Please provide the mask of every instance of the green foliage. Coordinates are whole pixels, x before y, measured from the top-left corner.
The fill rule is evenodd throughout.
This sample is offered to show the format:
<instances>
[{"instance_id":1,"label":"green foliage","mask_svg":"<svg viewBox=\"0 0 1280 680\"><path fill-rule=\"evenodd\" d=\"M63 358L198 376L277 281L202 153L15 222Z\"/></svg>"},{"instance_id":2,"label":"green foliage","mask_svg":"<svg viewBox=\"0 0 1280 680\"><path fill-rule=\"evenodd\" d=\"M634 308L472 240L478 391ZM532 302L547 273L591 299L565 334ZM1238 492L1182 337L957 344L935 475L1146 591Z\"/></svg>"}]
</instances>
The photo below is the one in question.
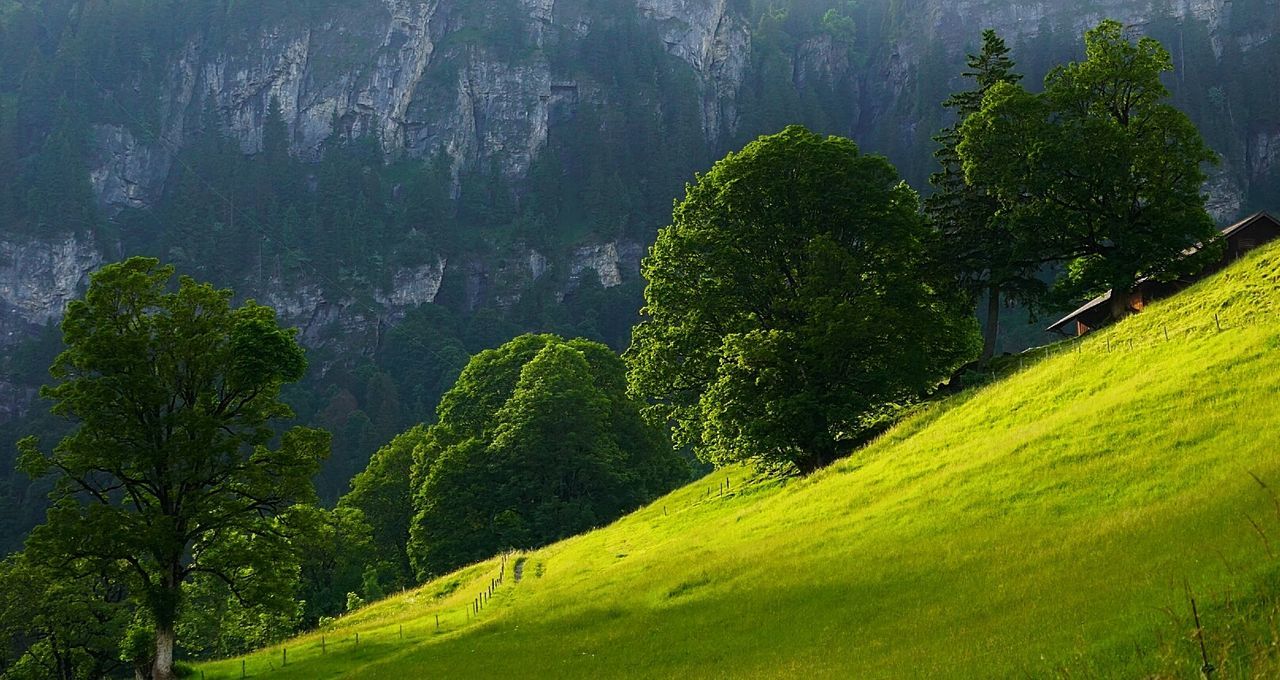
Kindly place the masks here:
<instances>
[{"instance_id":1,"label":"green foliage","mask_svg":"<svg viewBox=\"0 0 1280 680\"><path fill-rule=\"evenodd\" d=\"M135 258L105 267L93 275L86 296L69 304L62 326L66 347L50 370L57 383L43 391L56 414L73 421L75 429L50 452L41 451L34 436L21 443L22 467L34 477L55 476L48 521L31 533L26 550L46 561L78 557L126 563L129 593L154 621L156 646L155 678L170 677L175 627L182 610L184 582L201 575L219 579L239 597L274 606L289 604L287 558L292 552L285 529L273 517L293 503L313 497L310 479L327 453L327 434L300 428L289 430L272 449L273 422L292 414L278 399L281 385L301 378L307 364L292 332L278 327L273 310L251 302L232 308L231 293L183 276L172 291L173 270L153 259Z\"/></svg>"},{"instance_id":2,"label":"green foliage","mask_svg":"<svg viewBox=\"0 0 1280 680\"><path fill-rule=\"evenodd\" d=\"M0 423L0 554L7 555L20 549L23 541L29 530L44 519L45 506L36 500L46 497L51 486L47 480L33 480L16 469L17 441L34 430L54 439L66 434L69 429L65 421L48 412L48 401L36 400L27 416ZM51 324L39 331L33 341L8 348L0 354L0 379L15 385L39 385L48 379L48 369L61 349L61 334L57 327Z\"/></svg>"},{"instance_id":3,"label":"green foliage","mask_svg":"<svg viewBox=\"0 0 1280 680\"><path fill-rule=\"evenodd\" d=\"M256 649L279 641L296 632L303 621L303 611L311 602L293 599L297 576L278 582L281 593L289 597L278 602L255 602L248 598L243 601L218 578L207 574L198 574L183 585L184 606L177 628L184 652L199 658L222 658ZM137 629L144 652L153 653L148 647L153 643L153 630L149 625ZM285 574L296 569L296 559L289 559Z\"/></svg>"},{"instance_id":4,"label":"green foliage","mask_svg":"<svg viewBox=\"0 0 1280 680\"><path fill-rule=\"evenodd\" d=\"M58 102L53 130L44 140L29 171L25 201L26 211L38 233L89 233L96 225L96 215L85 157L87 142L83 117L71 100L64 98Z\"/></svg>"},{"instance_id":5,"label":"green foliage","mask_svg":"<svg viewBox=\"0 0 1280 680\"><path fill-rule=\"evenodd\" d=\"M52 678L65 679L106 677L121 668L120 640L130 620L130 610L123 605L122 575L117 564L91 559L44 560L30 553L14 553L0 564L0 677L14 680Z\"/></svg>"},{"instance_id":6,"label":"green foliage","mask_svg":"<svg viewBox=\"0 0 1280 680\"><path fill-rule=\"evenodd\" d=\"M935 137L940 147L934 154L941 168L929 178L936 192L925 200L925 209L936 232L939 264L948 268L974 298L985 294L987 299L982 360L987 361L995 354L1001 306L1011 300L1034 304L1041 296L1045 288L1038 275L1045 258L1031 244L1035 241L1017 228L1023 226L999 216L1000 204L989 188L966 180L958 147L962 140L961 127L966 120L980 110L987 92L1000 83L1016 84L1021 78L1015 71L1009 48L993 29L984 32L981 53L970 56L964 76L973 82L974 88L951 95L942 105L955 113L956 122Z\"/></svg>"},{"instance_id":7,"label":"green foliage","mask_svg":"<svg viewBox=\"0 0 1280 680\"><path fill-rule=\"evenodd\" d=\"M840 9L831 8L822 17L822 26L835 40L846 43L854 43L856 38L856 23L852 18L842 13Z\"/></svg>"},{"instance_id":8,"label":"green foliage","mask_svg":"<svg viewBox=\"0 0 1280 680\"><path fill-rule=\"evenodd\" d=\"M1067 272L1058 285L1059 294L1068 299L1084 298L1109 289L1127 290L1142 277L1173 278L1191 272L1216 256L1216 248L1206 248L1195 259L1183 256L1187 248L1212 241L1216 233L1213 221L1205 211L1204 166L1217 160L1188 118L1165 101L1169 94L1159 77L1172 68L1170 54L1150 37L1131 43L1118 22L1105 21L1086 35L1086 60L1055 69L1046 79L1044 94L1034 95L1011 83L997 84L988 91L982 109L964 122L959 150L968 182L987 186L1001 201L1000 219L1016 221L1022 233L1038 234L1037 250L1046 256L1069 261Z\"/></svg>"},{"instance_id":9,"label":"green foliage","mask_svg":"<svg viewBox=\"0 0 1280 680\"><path fill-rule=\"evenodd\" d=\"M867 420L886 404L911 398L929 389L973 351L973 333L958 300L927 256L917 197L884 158L863 155L851 141L835 137L824 138L794 126L728 156L691 186L642 266L647 279L645 319L636 329L628 356L632 393L646 400L653 420L674 424L676 444L692 447L700 458L722 464L749 458L791 464L808 473L846 453L869 432Z\"/></svg>"},{"instance_id":10,"label":"green foliage","mask_svg":"<svg viewBox=\"0 0 1280 680\"><path fill-rule=\"evenodd\" d=\"M351 489L339 502L339 508L354 508L359 510L371 528L374 554L393 565L394 571L390 583L393 587L408 585L414 578L407 551L412 505L411 473L415 448L425 440L427 427L419 425L396 437L388 444L374 453L367 468L351 479Z\"/></svg>"},{"instance_id":11,"label":"green foliage","mask_svg":"<svg viewBox=\"0 0 1280 680\"><path fill-rule=\"evenodd\" d=\"M362 592L363 598L367 601L375 601L384 597L385 592L381 585L377 568L372 564L367 564L363 572L361 580Z\"/></svg>"},{"instance_id":12,"label":"green foliage","mask_svg":"<svg viewBox=\"0 0 1280 680\"><path fill-rule=\"evenodd\" d=\"M565 341L552 335L527 335L475 356L441 402L437 424L430 428L415 451L413 521L410 527L409 556L420 578L438 574L505 549L536 547L608 521L671 487L684 477L683 465L660 432L642 422L638 405L626 396L625 369L619 357L603 345L582 340Z\"/></svg>"},{"instance_id":13,"label":"green foliage","mask_svg":"<svg viewBox=\"0 0 1280 680\"><path fill-rule=\"evenodd\" d=\"M477 351L491 346L484 341L474 342L465 337L464 329L456 315L440 305L424 305L410 312L405 319L388 333L378 359L380 365L392 371L403 403L420 420L434 411L441 395L447 391L468 361L472 347Z\"/></svg>"},{"instance_id":14,"label":"green foliage","mask_svg":"<svg viewBox=\"0 0 1280 680\"><path fill-rule=\"evenodd\" d=\"M336 616L345 611L345 594L361 588L366 568L371 565L377 567L395 558L381 554L381 547L375 544L371 527L359 509L341 505L332 511L314 507L299 506L290 510L289 519L294 535L291 541L300 558L298 564L297 597L302 603L301 620L304 625L312 625L327 616Z\"/></svg>"}]
</instances>

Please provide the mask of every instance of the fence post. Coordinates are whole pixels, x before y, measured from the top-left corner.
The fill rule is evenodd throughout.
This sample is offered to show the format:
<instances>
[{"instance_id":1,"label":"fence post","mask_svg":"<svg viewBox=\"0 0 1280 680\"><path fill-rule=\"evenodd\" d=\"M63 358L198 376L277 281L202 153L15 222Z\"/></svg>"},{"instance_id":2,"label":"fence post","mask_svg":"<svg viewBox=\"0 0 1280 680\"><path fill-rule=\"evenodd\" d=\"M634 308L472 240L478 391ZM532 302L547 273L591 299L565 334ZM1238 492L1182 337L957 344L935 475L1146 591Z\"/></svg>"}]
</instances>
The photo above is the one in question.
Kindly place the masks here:
<instances>
[{"instance_id":1,"label":"fence post","mask_svg":"<svg viewBox=\"0 0 1280 680\"><path fill-rule=\"evenodd\" d=\"M359 642L359 634L357 631L355 634L355 644L356 648L358 648Z\"/></svg>"},{"instance_id":2,"label":"fence post","mask_svg":"<svg viewBox=\"0 0 1280 680\"><path fill-rule=\"evenodd\" d=\"M436 631L439 631L439 614L435 614L435 625Z\"/></svg>"},{"instance_id":3,"label":"fence post","mask_svg":"<svg viewBox=\"0 0 1280 680\"><path fill-rule=\"evenodd\" d=\"M399 627L399 638L403 640L403 626L402 623Z\"/></svg>"},{"instance_id":4,"label":"fence post","mask_svg":"<svg viewBox=\"0 0 1280 680\"><path fill-rule=\"evenodd\" d=\"M287 647L282 647L282 666L287 666Z\"/></svg>"},{"instance_id":5,"label":"fence post","mask_svg":"<svg viewBox=\"0 0 1280 680\"><path fill-rule=\"evenodd\" d=\"M241 676L240 676L242 679L246 677L245 666L245 659L242 658Z\"/></svg>"},{"instance_id":6,"label":"fence post","mask_svg":"<svg viewBox=\"0 0 1280 680\"><path fill-rule=\"evenodd\" d=\"M1218 332L1222 332L1222 328L1219 316L1219 314L1215 312L1214 317L1216 327Z\"/></svg>"},{"instance_id":7,"label":"fence post","mask_svg":"<svg viewBox=\"0 0 1280 680\"><path fill-rule=\"evenodd\" d=\"M322 635L321 643L322 653L323 656L326 652L326 642L325 637L326 636Z\"/></svg>"},{"instance_id":8,"label":"fence post","mask_svg":"<svg viewBox=\"0 0 1280 680\"><path fill-rule=\"evenodd\" d=\"M1194 620L1196 627L1196 636L1198 640L1202 657L1203 665L1200 670L1206 680L1210 679L1216 669L1208 659L1206 646L1204 640L1203 630L1199 616L1195 600L1192 594L1188 583L1184 580L1184 587L1187 591L1187 595L1190 601Z\"/></svg>"}]
</instances>

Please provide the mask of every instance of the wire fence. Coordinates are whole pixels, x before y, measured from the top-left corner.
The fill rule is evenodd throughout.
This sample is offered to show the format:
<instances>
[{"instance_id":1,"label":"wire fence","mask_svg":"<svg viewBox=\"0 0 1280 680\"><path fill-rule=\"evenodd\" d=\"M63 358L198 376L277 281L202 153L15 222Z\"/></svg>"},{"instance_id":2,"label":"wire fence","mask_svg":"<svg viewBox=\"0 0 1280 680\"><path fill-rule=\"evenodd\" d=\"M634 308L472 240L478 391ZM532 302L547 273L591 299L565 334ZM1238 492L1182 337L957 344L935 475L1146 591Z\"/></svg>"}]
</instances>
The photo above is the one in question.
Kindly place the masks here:
<instances>
[{"instance_id":1,"label":"wire fence","mask_svg":"<svg viewBox=\"0 0 1280 680\"><path fill-rule=\"evenodd\" d=\"M507 576L509 560L515 553L504 553L500 558L496 572L489 577L487 584L461 606L454 606L434 612L427 618L415 617L408 628L402 623L351 630L339 635L323 632L311 635L304 641L279 645L239 658L239 669L233 669L231 676L223 675L217 676L242 678L264 677L285 671L289 666L308 661L315 662L331 653L348 652L366 652L372 655L397 650L423 642L437 636L459 631L480 620L486 609L492 604ZM207 671L201 670L198 677L205 680Z\"/></svg>"},{"instance_id":2,"label":"wire fence","mask_svg":"<svg viewBox=\"0 0 1280 680\"><path fill-rule=\"evenodd\" d=\"M1273 325L1280 332L1280 309L1268 304L1264 306L1247 306L1236 309L1229 308L1212 311L1201 310L1196 313L1180 316L1181 323L1170 323L1162 319L1173 315L1161 314L1161 320L1144 319L1138 314L1129 322L1115 324L1046 346L1034 348L1015 356L1019 369L1026 368L1043 359L1068 355L1087 356L1142 351L1207 338L1228 332Z\"/></svg>"}]
</instances>

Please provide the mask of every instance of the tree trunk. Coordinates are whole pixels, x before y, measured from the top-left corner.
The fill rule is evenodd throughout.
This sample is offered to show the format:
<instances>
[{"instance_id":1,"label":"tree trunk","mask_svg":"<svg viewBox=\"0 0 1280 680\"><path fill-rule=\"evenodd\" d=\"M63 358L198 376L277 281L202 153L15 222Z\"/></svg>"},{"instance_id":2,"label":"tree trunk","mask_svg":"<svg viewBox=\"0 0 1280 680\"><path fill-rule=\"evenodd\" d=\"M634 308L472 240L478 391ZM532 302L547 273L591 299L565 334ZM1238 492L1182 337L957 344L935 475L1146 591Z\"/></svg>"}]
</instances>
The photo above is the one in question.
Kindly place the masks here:
<instances>
[{"instance_id":1,"label":"tree trunk","mask_svg":"<svg viewBox=\"0 0 1280 680\"><path fill-rule=\"evenodd\" d=\"M807 476L835 462L839 457L840 443L832 441L828 444L815 446L810 450L806 451L806 455L792 457L792 461L802 476Z\"/></svg>"},{"instance_id":2,"label":"tree trunk","mask_svg":"<svg viewBox=\"0 0 1280 680\"><path fill-rule=\"evenodd\" d=\"M157 623L155 634L155 658L153 664L151 680L175 680L176 677L173 670L175 640L176 636L173 622Z\"/></svg>"},{"instance_id":3,"label":"tree trunk","mask_svg":"<svg viewBox=\"0 0 1280 680\"><path fill-rule=\"evenodd\" d=\"M822 465L817 457L813 456L796 457L792 461L802 477L807 476L821 468Z\"/></svg>"},{"instance_id":4,"label":"tree trunk","mask_svg":"<svg viewBox=\"0 0 1280 680\"><path fill-rule=\"evenodd\" d=\"M1000 285L993 283L988 290L987 315L983 335L983 349L978 364L984 366L994 357L998 337L1001 295Z\"/></svg>"}]
</instances>

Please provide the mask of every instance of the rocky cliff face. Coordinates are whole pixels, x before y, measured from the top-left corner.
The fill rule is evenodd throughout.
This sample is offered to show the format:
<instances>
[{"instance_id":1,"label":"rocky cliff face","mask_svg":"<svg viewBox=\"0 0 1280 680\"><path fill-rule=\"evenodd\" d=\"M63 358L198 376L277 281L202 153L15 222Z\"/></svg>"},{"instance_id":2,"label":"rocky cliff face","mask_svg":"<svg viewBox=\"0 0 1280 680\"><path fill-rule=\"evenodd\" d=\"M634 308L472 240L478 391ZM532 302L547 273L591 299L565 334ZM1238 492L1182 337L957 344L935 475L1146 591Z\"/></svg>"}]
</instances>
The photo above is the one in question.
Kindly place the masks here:
<instances>
[{"instance_id":1,"label":"rocky cliff face","mask_svg":"<svg viewBox=\"0 0 1280 680\"><path fill-rule=\"evenodd\" d=\"M317 23L278 22L216 45L194 35L170 60L169 86L163 96L161 135L145 140L119 124L94 127L92 184L105 207L144 207L158 194L175 150L198 119L200 103L209 97L247 154L259 150L268 103L276 97L289 124L294 154L312 158L330 136L376 135L387 157L426 157L443 151L456 171L496 161L509 178L522 177L547 140L558 107L592 94L590 84L576 82L571 74L555 72L541 48L590 33L594 17L579 6L547 0L520 0L515 6L528 44L508 55L476 37L477 21L449 0L382 0L346 4ZM1121 19L1139 30L1153 15L1152 3L1118 0L1088 2L984 0L914 0L900 11L907 19L864 67L854 67L820 38L800 46L795 57L795 78L826 77L863 82L870 108L891 112L886 102L908 91L926 48L939 41L954 54L970 46L980 29L992 26L1016 44L1048 26L1077 34L1106 16ZM687 63L698 83L705 137L714 141L737 130L740 90L751 61L751 32L746 19L725 0L635 0L637 13L652 24L668 52ZM1221 29L1230 12L1230 0L1169 0L1170 13L1206 22L1219 53L1226 39L1247 50L1258 40L1228 36ZM1258 140L1248 171L1256 173L1275 167L1270 136ZM1265 38L1276 26L1260 26L1255 33ZM859 128L882 124L882 120L869 120Z\"/></svg>"},{"instance_id":2,"label":"rocky cliff face","mask_svg":"<svg viewBox=\"0 0 1280 680\"><path fill-rule=\"evenodd\" d=\"M730 9L728 0L693 1L667 0L636 0L642 15L658 23L668 52L687 62L697 75L701 88L704 135L710 140L718 140L722 135L735 131L737 120L736 105L738 92L749 66L751 35L744 17Z\"/></svg>"},{"instance_id":3,"label":"rocky cliff face","mask_svg":"<svg viewBox=\"0 0 1280 680\"><path fill-rule=\"evenodd\" d=\"M369 354L378 346L381 334L402 320L408 312L420 305L436 302L447 270L464 280L465 308L473 310L491 302L501 309L509 309L519 303L532 284L559 267L565 270L562 287L556 296L561 299L581 285L588 272L593 273L602 288L609 289L637 279L644 246L628 241L611 241L604 244L577 248L564 260L555 264L535 249L519 245L502 253L450 262L442 257L433 263L417 267L397 269L390 277L390 284L373 292L373 305L349 295L328 293L319 283L288 286L278 279L269 282L260 298L263 303L273 307L288 324L300 329L302 343L310 347L333 347L356 353Z\"/></svg>"},{"instance_id":4,"label":"rocky cliff face","mask_svg":"<svg viewBox=\"0 0 1280 680\"><path fill-rule=\"evenodd\" d=\"M508 178L522 178L547 140L557 113L580 97L592 97L591 85L554 71L542 48L589 34L594 18L580 6L546 0L520 0L514 6L528 44L508 53L476 36L481 27L458 3L447 0L386 0L348 3L317 22L280 21L214 45L195 35L170 60L169 86L163 96L161 135L146 141L121 125L95 126L92 183L104 207L144 207L158 195L176 149L199 118L201 102L210 99L247 154L259 150L269 101L278 99L289 125L294 154L312 158L330 136L375 135L388 158L448 155L455 172L496 162ZM1048 26L1078 34L1106 16L1120 19L1140 29L1154 14L1151 3L1128 0L1101 0L1086 4L1058 1L962 0L913 0L900 11L907 19L864 67L855 67L821 38L800 46L795 57L795 80L820 77L857 81L866 101L850 100L849 107L891 112L887 103L908 91L927 46L941 42L954 54L968 47L981 28L994 27L1015 44ZM668 52L686 63L698 82L704 135L713 142L737 130L740 89L751 62L751 31L745 17L725 0L634 0L637 13L652 24ZM1207 22L1219 53L1225 40L1236 40L1246 51L1254 40L1228 37L1220 30L1230 11L1230 0L1170 0L1169 12ZM1258 140L1246 171L1259 174L1275 166L1274 133ZM856 127L867 129L886 123L871 117ZM1276 26L1259 26L1258 35L1271 35ZM897 122L915 135L910 119Z\"/></svg>"},{"instance_id":5,"label":"rocky cliff face","mask_svg":"<svg viewBox=\"0 0 1280 680\"><path fill-rule=\"evenodd\" d=\"M72 236L44 239L10 239L0 236L0 348L11 345L28 337L40 328L59 320L67 303L78 295L86 284L90 273L101 265L102 257L93 242Z\"/></svg>"},{"instance_id":6,"label":"rocky cliff face","mask_svg":"<svg viewBox=\"0 0 1280 680\"><path fill-rule=\"evenodd\" d=\"M367 0L344 3L317 17L273 20L217 40L194 34L166 58L167 84L160 96L159 128L146 134L118 122L101 122L92 128L91 181L100 202L109 211L146 207L158 197L175 156L210 103L247 154L259 151L269 103L277 99L287 120L293 154L313 159L330 137L375 136L388 160L446 155L456 176L466 169L496 167L509 179L523 178L557 126L572 117L579 102L599 100L599 87L553 65L550 49L588 37L602 18L588 3L550 0L516 0L478 5L507 8L524 44L502 45L486 39L486 18L476 16L475 4L446 0ZM994 27L1016 44L1048 26L1078 34L1104 17L1116 17L1139 28L1153 17L1152 2L1100 0L1084 4L1057 0L906 0L897 11L900 21L880 45L862 46L860 59L821 35L794 48L792 69L797 87L815 79L846 84L849 134L868 139L888 127L916 139L931 132L895 102L909 96L926 52L935 44L956 56L971 47L981 28ZM704 136L712 145L737 131L753 54L750 22L730 0L634 0L634 9L666 51L687 66L697 87ZM571 286L586 269L594 269L607 287L637 273L640 245L599 243L563 253L539 253L517 246L484 261L450 260L392 274L390 287L374 294L392 324L409 306L435 299L446 269L465 273L468 301L514 304L523 285L540 278L551 264L567 267ZM46 243L4 244L4 256L15 263L0 271L0 335L56 318L62 305L98 261L91 244L52 240ZM1247 181L1273 173L1280 163L1280 127L1254 131L1245 156L1226 165L1210 184L1214 214L1225 220L1239 212ZM318 282L267 295L319 343L320 327L365 328L371 321L363 314L352 316L350 303L325 299ZM1217 52L1230 40L1246 52L1280 28L1275 22L1242 36L1222 30L1230 15L1231 0L1168 0L1173 16L1196 18L1208 26Z\"/></svg>"},{"instance_id":7,"label":"rocky cliff face","mask_svg":"<svg viewBox=\"0 0 1280 680\"><path fill-rule=\"evenodd\" d=\"M519 0L516 18L527 37L524 48L507 53L475 36L484 27L462 10L468 5L446 0L387 0L352 3L318 23L281 22L218 45L195 35L171 60L168 91L163 94L162 138L146 143L118 125L95 128L92 181L103 204L110 208L140 207L157 196L175 150L198 119L203 101L210 99L246 153L259 151L269 102L278 100L290 129L293 153L314 158L323 142L333 136L377 136L387 157L427 157L443 151L450 159L455 172L496 161L508 178L522 177L545 144L557 108L583 95L572 74L554 72L542 49L548 41L570 41L591 31L593 16L582 9L562 8L552 0ZM668 52L688 63L700 85L705 136L714 140L735 128L735 98L748 66L751 36L744 18L729 8L728 0L637 0L637 12L655 25Z\"/></svg>"}]
</instances>

